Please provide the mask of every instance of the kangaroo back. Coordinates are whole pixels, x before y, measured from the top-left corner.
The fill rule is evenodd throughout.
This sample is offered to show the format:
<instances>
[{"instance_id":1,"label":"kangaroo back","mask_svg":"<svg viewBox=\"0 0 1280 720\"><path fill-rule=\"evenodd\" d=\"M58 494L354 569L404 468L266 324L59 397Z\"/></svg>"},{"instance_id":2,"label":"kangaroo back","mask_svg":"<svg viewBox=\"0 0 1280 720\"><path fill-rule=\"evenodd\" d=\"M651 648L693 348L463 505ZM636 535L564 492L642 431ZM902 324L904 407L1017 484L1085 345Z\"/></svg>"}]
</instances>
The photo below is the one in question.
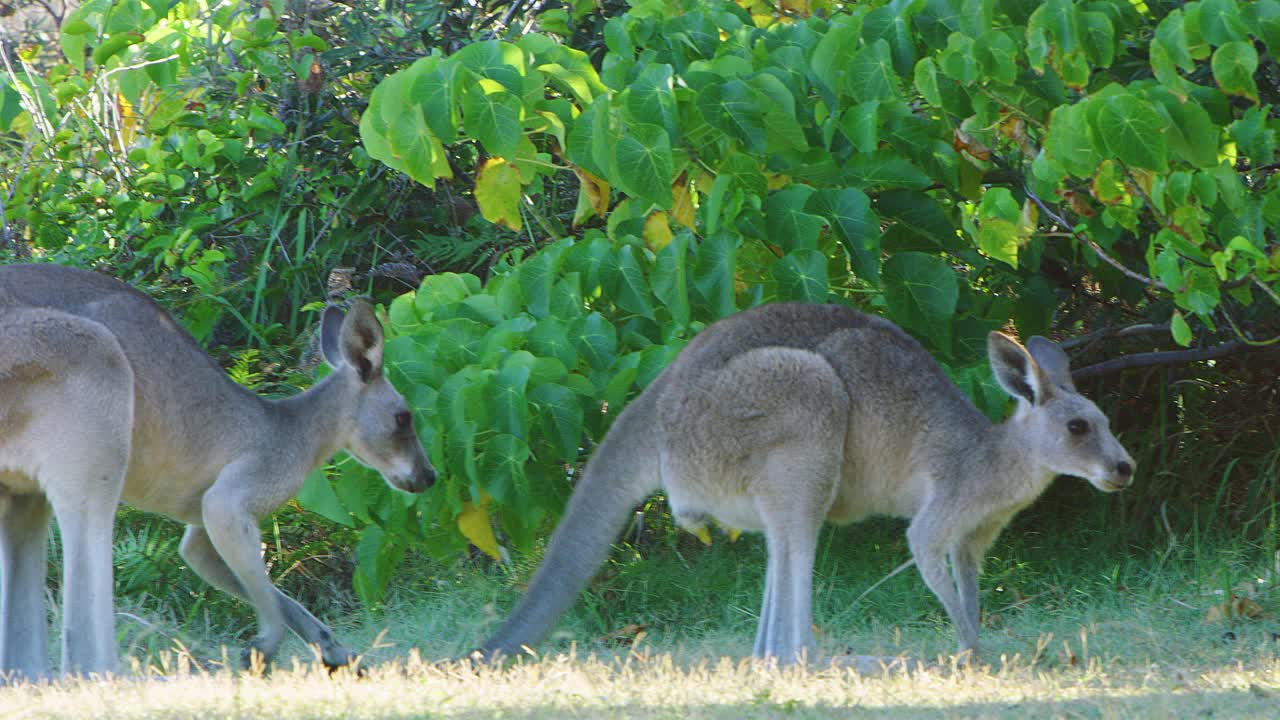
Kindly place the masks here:
<instances>
[{"instance_id":1,"label":"kangaroo back","mask_svg":"<svg viewBox=\"0 0 1280 720\"><path fill-rule=\"evenodd\" d=\"M546 636L562 613L571 605L607 557L613 542L621 531L635 505L659 487L659 449L655 431L657 398L665 382L664 373L623 410L593 453L553 536L544 558L525 594L500 629L480 647L486 655L517 655L522 647L538 642Z\"/></svg>"}]
</instances>

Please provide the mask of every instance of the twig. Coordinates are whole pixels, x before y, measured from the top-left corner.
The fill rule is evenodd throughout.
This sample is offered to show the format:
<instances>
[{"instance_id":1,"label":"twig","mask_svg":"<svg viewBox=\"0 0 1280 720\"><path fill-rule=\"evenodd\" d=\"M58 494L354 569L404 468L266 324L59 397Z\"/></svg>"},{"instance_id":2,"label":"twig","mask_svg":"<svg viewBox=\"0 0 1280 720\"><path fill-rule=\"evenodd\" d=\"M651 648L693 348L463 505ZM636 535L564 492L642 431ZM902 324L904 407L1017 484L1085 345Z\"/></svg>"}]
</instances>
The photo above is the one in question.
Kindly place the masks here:
<instances>
[{"instance_id":1,"label":"twig","mask_svg":"<svg viewBox=\"0 0 1280 720\"><path fill-rule=\"evenodd\" d=\"M1104 328L1062 341L1059 345L1065 350L1084 345L1088 345L1100 340L1111 338L1122 338L1135 336L1167 333L1171 329L1169 324L1140 323L1132 325Z\"/></svg>"},{"instance_id":2,"label":"twig","mask_svg":"<svg viewBox=\"0 0 1280 720\"><path fill-rule=\"evenodd\" d=\"M1080 380L1123 370L1142 367L1177 365L1220 358L1249 349L1249 345L1237 340L1231 340L1215 346L1190 350L1139 353L1109 360L1084 367L1072 372L1072 380Z\"/></svg>"},{"instance_id":3,"label":"twig","mask_svg":"<svg viewBox=\"0 0 1280 720\"><path fill-rule=\"evenodd\" d=\"M1128 277L1150 286L1166 290L1170 289L1158 280L1138 273L1130 269L1122 263L1108 255L1105 251L1097 242L1081 233L1070 223L1050 208L1037 196L1028 183L1024 185L1024 190L1027 196L1044 212L1052 219L1071 232L1076 239L1089 245L1100 258Z\"/></svg>"},{"instance_id":4,"label":"twig","mask_svg":"<svg viewBox=\"0 0 1280 720\"><path fill-rule=\"evenodd\" d=\"M1251 277L1256 286L1266 294L1278 305L1280 305L1280 295L1276 291L1256 277L1251 275Z\"/></svg>"},{"instance_id":5,"label":"twig","mask_svg":"<svg viewBox=\"0 0 1280 720\"><path fill-rule=\"evenodd\" d=\"M883 584L901 572L915 564L914 558L906 561L871 586L855 599L849 606L856 606L860 601Z\"/></svg>"}]
</instances>

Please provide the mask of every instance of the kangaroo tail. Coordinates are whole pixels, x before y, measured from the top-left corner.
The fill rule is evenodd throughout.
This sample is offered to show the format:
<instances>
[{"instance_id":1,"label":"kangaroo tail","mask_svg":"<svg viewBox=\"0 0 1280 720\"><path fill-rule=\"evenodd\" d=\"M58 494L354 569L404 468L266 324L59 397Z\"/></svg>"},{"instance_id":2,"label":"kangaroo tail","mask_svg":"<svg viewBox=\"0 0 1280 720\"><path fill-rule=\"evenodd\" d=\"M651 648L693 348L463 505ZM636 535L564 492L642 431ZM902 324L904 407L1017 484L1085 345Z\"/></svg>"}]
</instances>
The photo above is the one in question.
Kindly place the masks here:
<instances>
[{"instance_id":1,"label":"kangaroo tail","mask_svg":"<svg viewBox=\"0 0 1280 720\"><path fill-rule=\"evenodd\" d=\"M499 630L481 645L485 657L519 654L523 646L536 643L547 635L563 612L571 605L608 556L612 544L626 523L632 508L659 487L659 448L656 425L656 405L662 381L661 376L621 413L591 457L552 538L549 548L526 593Z\"/></svg>"}]
</instances>

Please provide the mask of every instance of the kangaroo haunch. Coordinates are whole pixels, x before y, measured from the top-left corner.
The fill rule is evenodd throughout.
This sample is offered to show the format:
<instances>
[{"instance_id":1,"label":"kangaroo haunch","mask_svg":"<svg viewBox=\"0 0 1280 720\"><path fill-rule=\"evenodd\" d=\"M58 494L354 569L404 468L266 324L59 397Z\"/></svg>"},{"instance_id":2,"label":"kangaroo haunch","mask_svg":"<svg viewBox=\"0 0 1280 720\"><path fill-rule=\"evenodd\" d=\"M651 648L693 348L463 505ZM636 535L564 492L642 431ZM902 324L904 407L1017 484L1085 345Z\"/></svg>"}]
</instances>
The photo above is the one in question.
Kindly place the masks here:
<instances>
[{"instance_id":1,"label":"kangaroo haunch","mask_svg":"<svg viewBox=\"0 0 1280 720\"><path fill-rule=\"evenodd\" d=\"M346 315L332 306L324 311L321 332L323 354L334 372L303 394L282 400L267 400L234 383L175 321L148 297L111 278L91 272L50 265L0 266L0 673L34 679L47 672L45 588L47 531L51 515L59 522L64 551L62 672L109 672L116 668L112 573L112 528L117 502L168 515L187 524L180 555L207 583L254 604L260 629L251 646L268 659L280 645L286 625L308 643L318 645L326 665L346 664L353 656L315 616L271 585L260 551L258 522L299 490L306 474L343 448L384 475L394 488L421 493L436 477L416 435L406 403L382 374L383 332L369 305L357 301Z\"/></svg>"},{"instance_id":2,"label":"kangaroo haunch","mask_svg":"<svg viewBox=\"0 0 1280 720\"><path fill-rule=\"evenodd\" d=\"M956 627L961 650L977 651L979 616L977 585L980 560L1004 526L1059 474L1082 476L1104 491L1120 490L1132 483L1134 464L1095 405L1074 390L1065 353L1046 338L1032 338L1026 348L1001 333L990 333L987 353L999 384L1019 402L1014 415L995 425L973 406L920 345L891 322L838 306L788 303L761 306L716 322L693 339L665 371L621 413L590 459L528 591L500 630L481 646L485 655L513 654L543 638L600 566L635 504L662 487L678 523L697 531L712 517L727 526L765 533L769 559L754 655L792 662L815 650L811 619L812 572L819 529L825 520L844 523L879 514L910 518L908 545L926 583L938 598Z\"/></svg>"}]
</instances>

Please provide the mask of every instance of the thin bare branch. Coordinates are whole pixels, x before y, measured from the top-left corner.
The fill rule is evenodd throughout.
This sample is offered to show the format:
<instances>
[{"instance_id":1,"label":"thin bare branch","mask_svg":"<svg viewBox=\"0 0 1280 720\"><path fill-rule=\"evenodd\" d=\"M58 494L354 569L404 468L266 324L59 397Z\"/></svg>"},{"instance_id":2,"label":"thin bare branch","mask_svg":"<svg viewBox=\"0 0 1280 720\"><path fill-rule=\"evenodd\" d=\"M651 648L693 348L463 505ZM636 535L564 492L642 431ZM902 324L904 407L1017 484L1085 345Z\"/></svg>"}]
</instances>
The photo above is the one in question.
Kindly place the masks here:
<instances>
[{"instance_id":1,"label":"thin bare branch","mask_svg":"<svg viewBox=\"0 0 1280 720\"><path fill-rule=\"evenodd\" d=\"M1249 345L1237 340L1231 340L1215 346L1188 350L1139 353L1109 360L1084 367L1073 371L1072 378L1077 381L1124 370L1143 367L1181 365L1201 361L1216 359L1251 349Z\"/></svg>"},{"instance_id":2,"label":"thin bare branch","mask_svg":"<svg viewBox=\"0 0 1280 720\"><path fill-rule=\"evenodd\" d=\"M1119 338L1168 333L1170 329L1170 324L1141 323L1133 325L1108 327L1065 340L1059 343L1062 348L1069 349L1091 344L1104 339Z\"/></svg>"},{"instance_id":3,"label":"thin bare branch","mask_svg":"<svg viewBox=\"0 0 1280 720\"><path fill-rule=\"evenodd\" d=\"M1088 245L1104 261L1111 265L1127 277L1153 287L1168 290L1166 286L1158 280L1138 273L1130 269L1122 263L1108 255L1104 249L1096 242L1078 231L1074 226L1053 210L1036 195L1029 184L1024 184L1024 190L1029 198L1048 216L1063 227L1069 230L1076 239Z\"/></svg>"}]
</instances>

